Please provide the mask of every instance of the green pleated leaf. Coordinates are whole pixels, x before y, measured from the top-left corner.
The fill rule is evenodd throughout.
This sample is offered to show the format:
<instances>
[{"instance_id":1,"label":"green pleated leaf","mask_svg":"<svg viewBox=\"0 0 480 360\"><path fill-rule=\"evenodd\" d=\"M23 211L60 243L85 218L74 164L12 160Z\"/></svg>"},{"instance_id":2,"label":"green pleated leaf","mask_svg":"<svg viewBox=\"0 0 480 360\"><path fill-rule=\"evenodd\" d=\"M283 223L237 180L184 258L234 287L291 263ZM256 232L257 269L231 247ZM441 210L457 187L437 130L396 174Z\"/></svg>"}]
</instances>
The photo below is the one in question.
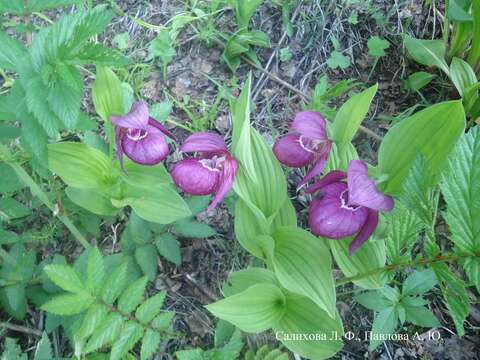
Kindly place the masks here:
<instances>
[{"instance_id":1,"label":"green pleated leaf","mask_svg":"<svg viewBox=\"0 0 480 360\"><path fill-rule=\"evenodd\" d=\"M414 60L423 65L431 67L437 67L443 71L448 75L449 73L449 68L444 58L446 53L445 44L443 40L428 40L416 39L405 34L404 39L404 44L407 50Z\"/></svg>"},{"instance_id":2,"label":"green pleated leaf","mask_svg":"<svg viewBox=\"0 0 480 360\"><path fill-rule=\"evenodd\" d=\"M166 296L166 292L160 292L146 300L145 302L138 307L135 313L135 317L143 324L146 324L150 322L157 316L160 311L161 307L162 307Z\"/></svg>"},{"instance_id":3,"label":"green pleated leaf","mask_svg":"<svg viewBox=\"0 0 480 360\"><path fill-rule=\"evenodd\" d=\"M124 325L119 337L115 342L112 347L110 356L110 360L119 360L131 350L134 346L142 337L144 332L144 328L140 325L134 322L129 321Z\"/></svg>"},{"instance_id":4,"label":"green pleated leaf","mask_svg":"<svg viewBox=\"0 0 480 360\"><path fill-rule=\"evenodd\" d=\"M70 200L77 205L93 213L98 215L111 216L118 212L118 208L114 207L111 202L109 198L104 194L100 192L93 189L88 189L76 188L68 186L65 191Z\"/></svg>"},{"instance_id":5,"label":"green pleated leaf","mask_svg":"<svg viewBox=\"0 0 480 360\"><path fill-rule=\"evenodd\" d=\"M386 257L385 244L384 240L374 240L371 238L358 250L351 256L348 253L348 249L351 239L333 240L327 240L335 260L345 276L349 277L361 274L365 274L374 269L384 267L386 262ZM385 280L380 273L374 275L370 275L355 281L353 283L360 287L367 289L374 289L383 287Z\"/></svg>"},{"instance_id":6,"label":"green pleated leaf","mask_svg":"<svg viewBox=\"0 0 480 360\"><path fill-rule=\"evenodd\" d=\"M119 299L118 304L119 309L122 313L127 314L135 310L140 303L142 302L148 280L149 279L145 276L132 283L129 287L128 286L122 294Z\"/></svg>"},{"instance_id":7,"label":"green pleated leaf","mask_svg":"<svg viewBox=\"0 0 480 360\"><path fill-rule=\"evenodd\" d=\"M339 314L333 319L324 311L307 298L296 296L298 295L289 295L286 299L286 310L284 315L278 323L273 327L277 338L290 350L304 357L312 359L326 359L331 357L339 351L343 346L341 339L343 335L343 325ZM292 339L292 334L317 334L324 337L318 340L314 339L307 340L301 339Z\"/></svg>"},{"instance_id":8,"label":"green pleated leaf","mask_svg":"<svg viewBox=\"0 0 480 360\"><path fill-rule=\"evenodd\" d=\"M285 311L285 297L282 292L277 286L269 284L257 284L240 293L206 306L209 311L217 317L230 322L243 331L254 333L263 331L271 327L282 318Z\"/></svg>"},{"instance_id":9,"label":"green pleated leaf","mask_svg":"<svg viewBox=\"0 0 480 360\"><path fill-rule=\"evenodd\" d=\"M112 166L106 155L102 152L94 148L82 143L66 142L51 144L48 146L49 166L50 170L60 176L67 185L77 188L101 188L113 182L112 176Z\"/></svg>"},{"instance_id":10,"label":"green pleated leaf","mask_svg":"<svg viewBox=\"0 0 480 360\"><path fill-rule=\"evenodd\" d=\"M246 290L250 287L257 284L262 283L270 284L279 286L279 284L273 272L269 270L255 267L249 268L237 271L231 274L230 275L224 284L223 289L223 294L227 297L240 293Z\"/></svg>"},{"instance_id":11,"label":"green pleated leaf","mask_svg":"<svg viewBox=\"0 0 480 360\"><path fill-rule=\"evenodd\" d=\"M161 338L159 333L148 328L142 340L142 342L140 354L141 360L146 360L150 358L156 351L157 350L160 343Z\"/></svg>"},{"instance_id":12,"label":"green pleated leaf","mask_svg":"<svg viewBox=\"0 0 480 360\"><path fill-rule=\"evenodd\" d=\"M190 209L180 195L175 191L171 185L159 184L154 187L149 189L126 184L124 194L124 198L120 199L112 199L112 202L116 207L131 206L139 216L145 220L161 224L168 224L191 215Z\"/></svg>"},{"instance_id":13,"label":"green pleated leaf","mask_svg":"<svg viewBox=\"0 0 480 360\"><path fill-rule=\"evenodd\" d=\"M454 57L450 65L450 77L461 97L463 97L469 87L477 83L477 78L475 72L469 64L463 60L456 57Z\"/></svg>"},{"instance_id":14,"label":"green pleated leaf","mask_svg":"<svg viewBox=\"0 0 480 360\"><path fill-rule=\"evenodd\" d=\"M403 120L390 129L381 144L378 155L378 169L380 173L389 177L382 185L384 192L391 194L398 194L402 189L404 181L412 165L419 154L423 155L433 175L437 176L444 167L448 156L463 132L465 125L465 115L461 101L450 101L434 105Z\"/></svg>"},{"instance_id":15,"label":"green pleated leaf","mask_svg":"<svg viewBox=\"0 0 480 360\"><path fill-rule=\"evenodd\" d=\"M368 111L378 88L377 84L352 97L341 106L330 129L331 139L339 143L348 143L352 140Z\"/></svg>"},{"instance_id":16,"label":"green pleated leaf","mask_svg":"<svg viewBox=\"0 0 480 360\"><path fill-rule=\"evenodd\" d=\"M97 66L96 77L92 87L92 97L96 112L105 121L110 121L110 116L115 115L119 116L124 114L124 106L123 93L120 80L110 68L99 66Z\"/></svg>"},{"instance_id":17,"label":"green pleated leaf","mask_svg":"<svg viewBox=\"0 0 480 360\"><path fill-rule=\"evenodd\" d=\"M276 276L283 287L292 292L302 295L311 299L314 303L325 311L334 319L336 315L336 297L335 286L332 274L332 264L329 249L322 240L317 238L308 232L299 228L295 228L283 227L276 230L273 234L275 242L273 261Z\"/></svg>"}]
</instances>

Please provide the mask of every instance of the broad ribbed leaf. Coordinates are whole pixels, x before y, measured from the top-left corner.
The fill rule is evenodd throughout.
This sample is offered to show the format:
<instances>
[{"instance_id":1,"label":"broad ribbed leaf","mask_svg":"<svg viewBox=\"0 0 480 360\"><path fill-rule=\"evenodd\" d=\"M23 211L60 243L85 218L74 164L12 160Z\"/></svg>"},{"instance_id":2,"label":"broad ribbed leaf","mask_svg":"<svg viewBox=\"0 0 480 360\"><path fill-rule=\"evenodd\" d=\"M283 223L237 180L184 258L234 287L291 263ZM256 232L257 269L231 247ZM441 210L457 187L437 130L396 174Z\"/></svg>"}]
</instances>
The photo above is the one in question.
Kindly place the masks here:
<instances>
[{"instance_id":1,"label":"broad ribbed leaf","mask_svg":"<svg viewBox=\"0 0 480 360\"><path fill-rule=\"evenodd\" d=\"M84 349L85 353L89 353L98 349L104 346L104 345L112 343L119 335L123 325L124 321L122 317L119 313L110 313L106 319L98 326L90 338L86 345Z\"/></svg>"},{"instance_id":2,"label":"broad ribbed leaf","mask_svg":"<svg viewBox=\"0 0 480 360\"><path fill-rule=\"evenodd\" d=\"M230 275L224 284L223 291L224 295L227 297L240 293L246 290L250 287L257 284L262 283L275 285L279 285L274 273L272 271L262 268L253 267L237 271L231 274Z\"/></svg>"},{"instance_id":3,"label":"broad ribbed leaf","mask_svg":"<svg viewBox=\"0 0 480 360\"><path fill-rule=\"evenodd\" d=\"M446 50L445 49L445 44L443 40L428 40L416 39L405 34L404 39L404 44L408 51L415 61L423 65L431 67L437 67L443 71L448 75L449 73L449 69L447 64L444 58Z\"/></svg>"},{"instance_id":4,"label":"broad ribbed leaf","mask_svg":"<svg viewBox=\"0 0 480 360\"><path fill-rule=\"evenodd\" d=\"M79 274L71 267L69 266L57 264L53 264L45 266L44 270L48 277L58 286L64 290L69 292L78 293L86 291L86 287L80 278Z\"/></svg>"},{"instance_id":5,"label":"broad ribbed leaf","mask_svg":"<svg viewBox=\"0 0 480 360\"><path fill-rule=\"evenodd\" d=\"M140 303L142 302L148 280L147 276L144 276L133 283L123 292L119 299L118 304L119 309L122 313L127 314L135 310Z\"/></svg>"},{"instance_id":6,"label":"broad ribbed leaf","mask_svg":"<svg viewBox=\"0 0 480 360\"><path fill-rule=\"evenodd\" d=\"M317 306L310 299L293 295L289 295L286 299L286 310L284 315L278 323L274 326L274 330L278 339L290 350L304 357L317 360L330 358L339 351L343 346L341 339L343 335L343 325L339 314L333 319L325 312ZM303 339L292 339L291 334L317 334L326 337L318 340L314 339L305 340Z\"/></svg>"},{"instance_id":7,"label":"broad ribbed leaf","mask_svg":"<svg viewBox=\"0 0 480 360\"><path fill-rule=\"evenodd\" d=\"M112 166L106 155L102 152L94 148L82 143L65 142L48 145L49 165L49 169L53 172L60 176L67 185L78 188L97 188L107 186L112 180Z\"/></svg>"},{"instance_id":8,"label":"broad ribbed leaf","mask_svg":"<svg viewBox=\"0 0 480 360\"><path fill-rule=\"evenodd\" d=\"M477 83L477 78L475 73L471 66L468 63L461 59L454 57L450 65L450 77L461 97L463 97L469 87Z\"/></svg>"},{"instance_id":9,"label":"broad ribbed leaf","mask_svg":"<svg viewBox=\"0 0 480 360\"><path fill-rule=\"evenodd\" d=\"M341 240L328 240L334 259L342 271L345 276L349 277L362 274L366 274L370 271L374 269L380 268L385 266L386 258L385 243L383 239L371 239L364 244L360 249L350 256L348 253L348 247L351 239L343 239ZM374 274L352 282L360 287L367 289L374 289L383 287L385 280L381 274Z\"/></svg>"},{"instance_id":10,"label":"broad ribbed leaf","mask_svg":"<svg viewBox=\"0 0 480 360\"><path fill-rule=\"evenodd\" d=\"M127 274L128 266L125 261L115 269L111 275L107 277L104 283L104 289L101 296L103 301L108 304L113 304L113 303L121 293L127 284Z\"/></svg>"},{"instance_id":11,"label":"broad ribbed leaf","mask_svg":"<svg viewBox=\"0 0 480 360\"><path fill-rule=\"evenodd\" d=\"M275 241L273 260L273 264L276 276L283 287L292 292L302 295L311 299L314 303L325 311L334 319L336 315L336 297L335 286L332 274L332 265L330 253L328 248L322 240L317 238L308 232L299 228L289 227L284 227L276 230L272 235Z\"/></svg>"},{"instance_id":12,"label":"broad ribbed leaf","mask_svg":"<svg viewBox=\"0 0 480 360\"><path fill-rule=\"evenodd\" d=\"M146 324L150 322L157 316L160 311L161 307L162 307L166 296L166 292L160 292L146 300L145 302L138 307L135 313L135 317L143 324Z\"/></svg>"},{"instance_id":13,"label":"broad ribbed leaf","mask_svg":"<svg viewBox=\"0 0 480 360\"><path fill-rule=\"evenodd\" d=\"M123 93L120 80L118 78L112 70L108 68L97 66L96 77L92 87L92 97L96 112L105 121L110 121L110 116L115 115L124 115L123 97Z\"/></svg>"},{"instance_id":14,"label":"broad ribbed leaf","mask_svg":"<svg viewBox=\"0 0 480 360\"><path fill-rule=\"evenodd\" d=\"M72 202L81 207L93 213L98 215L111 216L118 212L118 208L114 207L109 198L105 194L95 190L96 189L85 189L72 187L68 186L65 190L68 197Z\"/></svg>"},{"instance_id":15,"label":"broad ribbed leaf","mask_svg":"<svg viewBox=\"0 0 480 360\"><path fill-rule=\"evenodd\" d=\"M55 297L51 300L44 304L41 308L46 311L54 314L61 315L73 315L78 314L89 308L89 306L93 303L94 299L91 295L85 292L80 292L80 293L61 295Z\"/></svg>"},{"instance_id":16,"label":"broad ribbed leaf","mask_svg":"<svg viewBox=\"0 0 480 360\"><path fill-rule=\"evenodd\" d=\"M375 85L352 97L343 104L338 111L331 128L331 138L338 143L348 143L352 140L363 120L368 112L372 101L378 89L378 85Z\"/></svg>"},{"instance_id":17,"label":"broad ribbed leaf","mask_svg":"<svg viewBox=\"0 0 480 360\"><path fill-rule=\"evenodd\" d=\"M452 234L452 240L461 251L474 253L480 251L480 132L478 126L462 137L450 158L448 162L448 170L443 178L441 185L441 190L447 205L447 209L444 215Z\"/></svg>"},{"instance_id":18,"label":"broad ribbed leaf","mask_svg":"<svg viewBox=\"0 0 480 360\"><path fill-rule=\"evenodd\" d=\"M180 195L175 191L171 185L163 184L159 184L153 188L149 189L133 186L128 184L125 186L124 197L125 198L111 201L115 206L120 207L130 205L139 216L145 220L161 224L168 224L191 215L190 209Z\"/></svg>"},{"instance_id":19,"label":"broad ribbed leaf","mask_svg":"<svg viewBox=\"0 0 480 360\"><path fill-rule=\"evenodd\" d=\"M282 317L286 310L285 297L282 292L277 286L269 284L257 284L242 292L206 306L209 311L217 317L230 322L243 331L254 333L263 331L275 325Z\"/></svg>"},{"instance_id":20,"label":"broad ribbed leaf","mask_svg":"<svg viewBox=\"0 0 480 360\"><path fill-rule=\"evenodd\" d=\"M381 174L388 175L388 179L382 185L383 191L389 194L398 194L402 189L404 181L414 161L419 154L423 155L430 169L435 176L443 169L448 156L463 132L465 125L465 115L461 101L450 101L434 105L403 120L390 129L381 144L378 155L378 167Z\"/></svg>"},{"instance_id":21,"label":"broad ribbed leaf","mask_svg":"<svg viewBox=\"0 0 480 360\"><path fill-rule=\"evenodd\" d=\"M160 343L161 338L159 333L148 328L142 340L142 342L140 354L141 360L146 360L150 358L156 351Z\"/></svg>"},{"instance_id":22,"label":"broad ribbed leaf","mask_svg":"<svg viewBox=\"0 0 480 360\"><path fill-rule=\"evenodd\" d=\"M131 350L137 342L143 336L144 330L142 326L135 322L129 321L124 325L119 337L115 342L112 347L110 356L110 360L119 360Z\"/></svg>"}]
</instances>

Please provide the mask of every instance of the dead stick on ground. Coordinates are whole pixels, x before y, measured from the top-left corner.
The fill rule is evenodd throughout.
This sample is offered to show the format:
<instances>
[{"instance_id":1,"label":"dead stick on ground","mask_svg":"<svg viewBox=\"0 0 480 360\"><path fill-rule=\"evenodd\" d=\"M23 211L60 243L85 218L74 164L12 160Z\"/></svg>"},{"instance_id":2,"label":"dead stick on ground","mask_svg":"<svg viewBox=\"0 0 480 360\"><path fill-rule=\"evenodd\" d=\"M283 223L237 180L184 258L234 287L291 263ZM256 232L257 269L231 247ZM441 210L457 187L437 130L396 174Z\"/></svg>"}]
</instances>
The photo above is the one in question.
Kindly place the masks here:
<instances>
[{"instance_id":1,"label":"dead stick on ground","mask_svg":"<svg viewBox=\"0 0 480 360\"><path fill-rule=\"evenodd\" d=\"M183 274L187 282L193 285L199 289L207 298L213 302L213 301L217 301L217 297L213 294L207 289L200 284L189 274Z\"/></svg>"},{"instance_id":2,"label":"dead stick on ground","mask_svg":"<svg viewBox=\"0 0 480 360\"><path fill-rule=\"evenodd\" d=\"M21 325L12 324L7 322L0 322L0 327L8 329L13 331L20 332L37 336L41 337L42 336L42 332L38 330L29 328Z\"/></svg>"}]
</instances>

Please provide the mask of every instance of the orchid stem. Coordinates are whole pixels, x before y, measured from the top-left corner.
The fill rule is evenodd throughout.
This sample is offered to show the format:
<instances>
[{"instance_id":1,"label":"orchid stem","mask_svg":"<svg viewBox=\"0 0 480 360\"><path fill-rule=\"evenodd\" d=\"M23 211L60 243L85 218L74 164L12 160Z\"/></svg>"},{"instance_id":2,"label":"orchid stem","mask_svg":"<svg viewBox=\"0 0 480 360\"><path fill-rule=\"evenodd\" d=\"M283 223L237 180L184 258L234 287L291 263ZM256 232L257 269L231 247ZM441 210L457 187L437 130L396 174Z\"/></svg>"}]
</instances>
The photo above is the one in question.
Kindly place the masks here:
<instances>
[{"instance_id":1,"label":"orchid stem","mask_svg":"<svg viewBox=\"0 0 480 360\"><path fill-rule=\"evenodd\" d=\"M31 193L35 196L57 216L84 248L89 248L91 246L75 225L65 213L59 213L54 204L50 200L47 195L34 180L25 170L22 166L10 158L8 149L4 146L0 144L0 159L6 162L15 172L19 179L25 183L30 189Z\"/></svg>"},{"instance_id":2,"label":"orchid stem","mask_svg":"<svg viewBox=\"0 0 480 360\"><path fill-rule=\"evenodd\" d=\"M403 262L395 264L386 265L386 266L374 269L365 273L364 273L349 277L345 277L336 281L336 287L338 287L354 281L360 280L367 277L374 275L380 274L385 271L401 269L404 268L421 266L441 262L451 262L466 258L473 257L480 257L480 252L477 252L472 255L472 253L457 253L445 255L441 255L430 258L424 258L409 262Z\"/></svg>"}]
</instances>

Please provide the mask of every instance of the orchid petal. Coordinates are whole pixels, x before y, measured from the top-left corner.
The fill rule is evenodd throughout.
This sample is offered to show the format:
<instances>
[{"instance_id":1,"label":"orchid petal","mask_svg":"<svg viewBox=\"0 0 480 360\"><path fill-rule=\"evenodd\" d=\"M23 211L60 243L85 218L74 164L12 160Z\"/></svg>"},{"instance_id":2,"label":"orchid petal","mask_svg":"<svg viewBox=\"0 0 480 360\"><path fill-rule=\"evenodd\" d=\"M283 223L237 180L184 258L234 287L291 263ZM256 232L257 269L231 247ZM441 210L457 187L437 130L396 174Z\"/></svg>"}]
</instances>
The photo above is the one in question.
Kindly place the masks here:
<instances>
[{"instance_id":1,"label":"orchid petal","mask_svg":"<svg viewBox=\"0 0 480 360\"><path fill-rule=\"evenodd\" d=\"M327 132L326 127L326 121L319 112L312 111L304 111L298 113L295 117L291 125L291 130L300 134L308 137L312 139L323 140L328 140Z\"/></svg>"},{"instance_id":2,"label":"orchid petal","mask_svg":"<svg viewBox=\"0 0 480 360\"><path fill-rule=\"evenodd\" d=\"M149 117L148 124L149 125L154 127L161 131L161 132L175 141L177 140L176 136L172 133L162 124L153 118L151 117Z\"/></svg>"},{"instance_id":3,"label":"orchid petal","mask_svg":"<svg viewBox=\"0 0 480 360\"><path fill-rule=\"evenodd\" d=\"M347 179L349 191L349 198L348 203L351 205L355 205L364 206L371 209L379 211L389 211L393 209L394 205L393 198L379 191L374 181L368 177L368 168L366 164L360 160L352 160L348 166L347 175Z\"/></svg>"},{"instance_id":4,"label":"orchid petal","mask_svg":"<svg viewBox=\"0 0 480 360\"><path fill-rule=\"evenodd\" d=\"M315 183L311 186L304 190L308 193L313 193L318 190L328 185L333 183L342 181L342 180L346 179L347 174L344 172L339 170L335 170L330 172Z\"/></svg>"},{"instance_id":5,"label":"orchid petal","mask_svg":"<svg viewBox=\"0 0 480 360\"><path fill-rule=\"evenodd\" d=\"M194 195L206 195L214 193L217 188L220 176L220 171L217 169L211 169L203 165L199 159L186 159L180 161L176 164L171 172L172 178L176 185L186 193Z\"/></svg>"},{"instance_id":6,"label":"orchid petal","mask_svg":"<svg viewBox=\"0 0 480 360\"><path fill-rule=\"evenodd\" d=\"M138 129L146 130L148 124L149 118L149 112L148 107L146 103L141 101L142 102L135 102L132 106L130 112L123 116L111 116L112 123L117 126L125 128Z\"/></svg>"},{"instance_id":7,"label":"orchid petal","mask_svg":"<svg viewBox=\"0 0 480 360\"><path fill-rule=\"evenodd\" d=\"M283 164L287 166L296 168L303 167L312 163L315 157L315 153L311 151L304 148L301 144L300 139L300 135L296 134L288 134L279 138L274 145L273 151L277 159Z\"/></svg>"},{"instance_id":8,"label":"orchid petal","mask_svg":"<svg viewBox=\"0 0 480 360\"><path fill-rule=\"evenodd\" d=\"M322 173L328 161L329 156L332 146L331 142L329 140L325 145L321 152L318 156L318 160L315 162L313 166L308 172L300 184L300 186L306 183L312 179L319 174Z\"/></svg>"},{"instance_id":9,"label":"orchid petal","mask_svg":"<svg viewBox=\"0 0 480 360\"><path fill-rule=\"evenodd\" d=\"M359 231L365 223L368 215L368 209L361 207L354 210L342 207L341 194L347 190L347 184L340 182L329 184L322 189L323 197L314 199L311 204L309 210L309 224L312 232L316 235L332 239L340 239L346 237L351 236Z\"/></svg>"},{"instance_id":10,"label":"orchid petal","mask_svg":"<svg viewBox=\"0 0 480 360\"><path fill-rule=\"evenodd\" d=\"M349 254L350 256L354 253L365 243L375 230L378 224L379 218L378 212L374 210L368 210L368 215L366 220L363 226L359 232L351 243L349 247Z\"/></svg>"},{"instance_id":11,"label":"orchid petal","mask_svg":"<svg viewBox=\"0 0 480 360\"><path fill-rule=\"evenodd\" d=\"M223 200L228 193L232 187L238 168L238 164L236 160L232 157L227 155L227 156L223 164L223 170L220 178L219 185L214 198L211 204L209 205L208 210L214 209L217 205L219 203Z\"/></svg>"},{"instance_id":12,"label":"orchid petal","mask_svg":"<svg viewBox=\"0 0 480 360\"><path fill-rule=\"evenodd\" d=\"M213 154L220 154L228 152L227 147L224 140L220 135L210 132L200 132L191 135L187 138L181 146L179 151L186 152L201 152Z\"/></svg>"},{"instance_id":13,"label":"orchid petal","mask_svg":"<svg viewBox=\"0 0 480 360\"><path fill-rule=\"evenodd\" d=\"M153 127L149 126L147 128L147 134L144 138L136 140L129 138L128 133L123 136L121 141L123 150L128 157L134 162L145 165L154 165L164 160L168 155L169 149L164 136L160 131Z\"/></svg>"}]
</instances>

